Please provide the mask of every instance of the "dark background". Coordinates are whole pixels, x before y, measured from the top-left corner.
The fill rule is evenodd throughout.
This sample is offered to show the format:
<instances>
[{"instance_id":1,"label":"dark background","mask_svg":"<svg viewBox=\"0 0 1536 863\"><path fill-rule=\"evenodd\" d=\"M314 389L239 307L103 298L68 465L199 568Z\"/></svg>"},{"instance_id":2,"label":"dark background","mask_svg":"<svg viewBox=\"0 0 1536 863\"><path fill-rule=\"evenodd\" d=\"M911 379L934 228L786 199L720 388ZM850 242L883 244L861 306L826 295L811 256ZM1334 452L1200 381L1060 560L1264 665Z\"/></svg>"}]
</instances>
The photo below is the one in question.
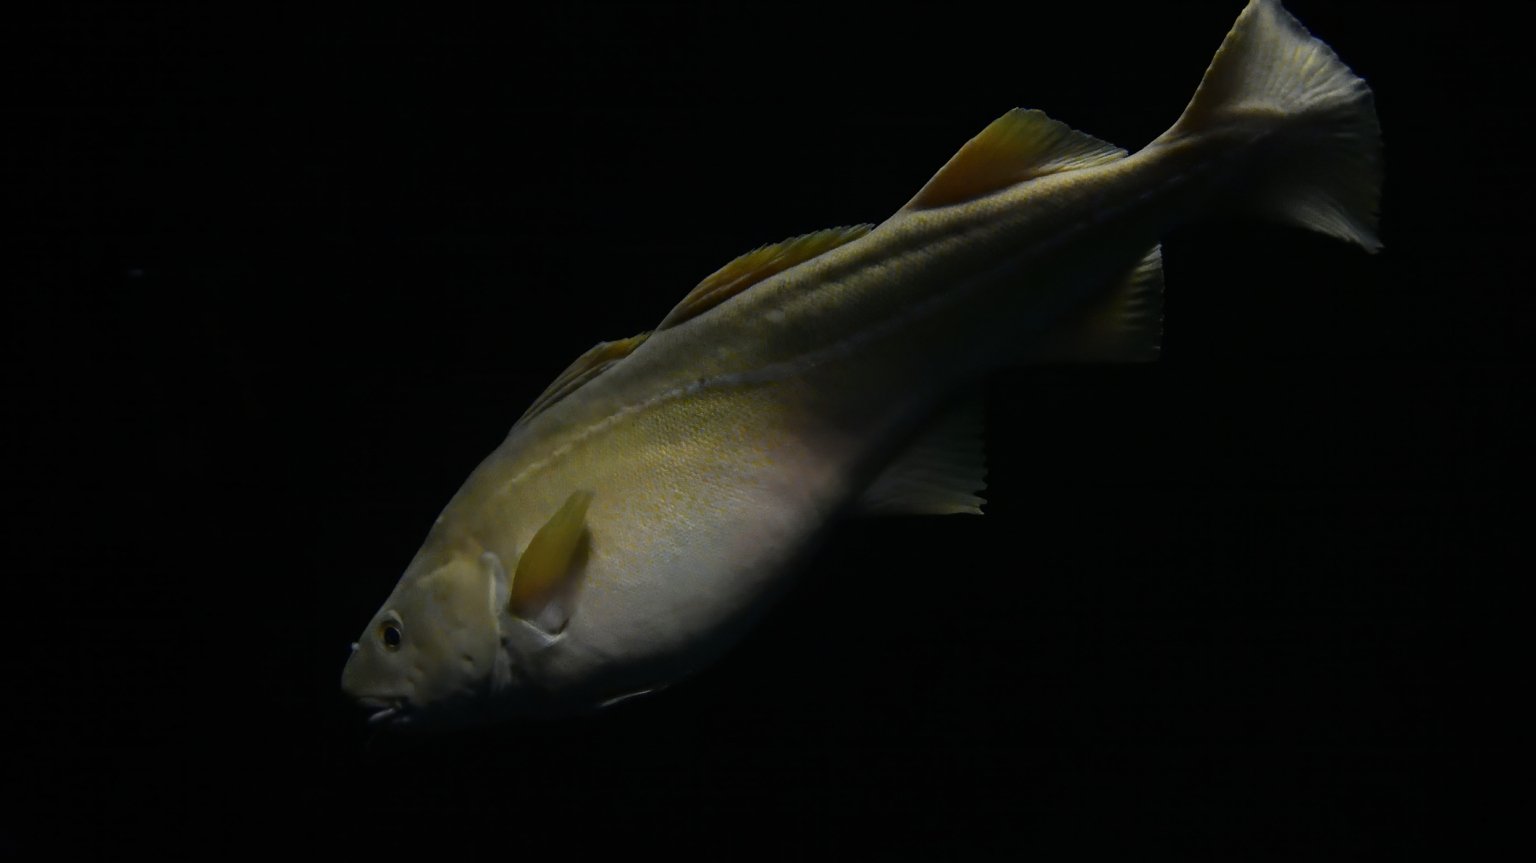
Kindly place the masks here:
<instances>
[{"instance_id":1,"label":"dark background","mask_svg":"<svg viewBox=\"0 0 1536 863\"><path fill-rule=\"evenodd\" d=\"M63 844L307 848L334 840L361 854L396 853L402 841L486 842L503 854L783 850L855 853L933 847L948 859L993 849L1090 858L1112 853L1350 858L1487 844L1507 808L1495 784L1509 755L1506 694L1523 689L1513 653L1515 578L1529 575L1531 360L1529 63L1503 7L1294 1L1286 5L1374 86L1387 144L1382 253L1376 256L1295 229L1222 218L1168 236L1165 359L1155 366L1018 369L989 382L989 510L986 517L852 522L837 533L786 600L732 654L686 685L597 717L505 725L446 737L373 737L336 686L348 645L391 587L441 506L546 383L588 345L650 328L695 281L747 248L823 227L880 220L901 205L962 142L1011 106L1032 107L1134 150L1176 119L1240 2L703 8L574 5L489 14L389 5L343 13L268 6L67 5L13 32L6 135L10 237L4 305L12 604L19 637L8 646L0 850Z\"/></svg>"}]
</instances>

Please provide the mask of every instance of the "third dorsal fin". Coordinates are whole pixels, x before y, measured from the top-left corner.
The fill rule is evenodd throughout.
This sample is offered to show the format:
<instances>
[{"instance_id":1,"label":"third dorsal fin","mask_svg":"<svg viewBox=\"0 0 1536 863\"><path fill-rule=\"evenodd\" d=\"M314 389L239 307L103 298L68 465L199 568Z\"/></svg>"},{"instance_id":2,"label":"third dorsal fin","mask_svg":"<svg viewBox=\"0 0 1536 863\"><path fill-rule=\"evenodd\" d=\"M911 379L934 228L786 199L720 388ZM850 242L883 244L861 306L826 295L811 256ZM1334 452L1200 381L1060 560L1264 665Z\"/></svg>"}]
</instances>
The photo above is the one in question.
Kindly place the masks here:
<instances>
[{"instance_id":1,"label":"third dorsal fin","mask_svg":"<svg viewBox=\"0 0 1536 863\"><path fill-rule=\"evenodd\" d=\"M818 231L759 248L738 257L699 283L662 321L657 331L671 328L703 313L767 278L805 261L864 236L874 227L868 223Z\"/></svg>"},{"instance_id":2,"label":"third dorsal fin","mask_svg":"<svg viewBox=\"0 0 1536 863\"><path fill-rule=\"evenodd\" d=\"M964 202L1039 176L1098 165L1124 158L1126 151L1051 119L1039 110L1013 109L991 124L964 145L903 209L912 210L940 207Z\"/></svg>"}]
</instances>

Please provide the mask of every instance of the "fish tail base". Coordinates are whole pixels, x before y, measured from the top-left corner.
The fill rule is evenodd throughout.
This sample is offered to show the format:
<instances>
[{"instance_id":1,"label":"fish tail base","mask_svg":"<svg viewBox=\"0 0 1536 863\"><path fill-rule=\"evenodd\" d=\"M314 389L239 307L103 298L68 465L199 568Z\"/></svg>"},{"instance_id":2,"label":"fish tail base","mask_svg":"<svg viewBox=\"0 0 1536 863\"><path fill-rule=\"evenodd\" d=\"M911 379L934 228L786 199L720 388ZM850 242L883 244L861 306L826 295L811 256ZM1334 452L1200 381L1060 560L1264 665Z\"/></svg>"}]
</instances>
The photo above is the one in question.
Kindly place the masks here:
<instances>
[{"instance_id":1,"label":"fish tail base","mask_svg":"<svg viewBox=\"0 0 1536 863\"><path fill-rule=\"evenodd\" d=\"M1227 35L1186 111L1165 136L1175 138L1234 128L1266 130L1263 157L1254 176L1262 178L1242 191L1245 206L1264 215L1354 243L1373 253L1382 247L1377 233L1381 180L1381 136L1372 93L1366 82L1352 72L1325 43L1313 36L1275 0L1251 0Z\"/></svg>"}]
</instances>

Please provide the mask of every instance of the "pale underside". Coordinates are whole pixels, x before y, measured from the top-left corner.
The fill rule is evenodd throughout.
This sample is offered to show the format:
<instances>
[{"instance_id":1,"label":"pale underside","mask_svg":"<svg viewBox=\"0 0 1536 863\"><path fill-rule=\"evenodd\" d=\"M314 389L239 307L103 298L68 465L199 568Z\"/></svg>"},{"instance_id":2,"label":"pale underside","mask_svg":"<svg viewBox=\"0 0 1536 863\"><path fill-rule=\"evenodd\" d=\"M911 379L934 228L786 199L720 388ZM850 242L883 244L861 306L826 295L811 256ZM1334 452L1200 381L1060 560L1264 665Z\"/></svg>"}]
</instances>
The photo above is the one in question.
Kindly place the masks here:
<instances>
[{"instance_id":1,"label":"pale underside","mask_svg":"<svg viewBox=\"0 0 1536 863\"><path fill-rule=\"evenodd\" d=\"M343 687L359 698L403 704L453 696L578 710L673 681L713 659L785 585L816 536L845 511L976 512L982 473L974 410L953 401L972 381L1004 363L1053 361L1133 361L1154 358L1160 341L1160 237L1202 209L1260 212L1376 250L1375 215L1380 186L1379 133L1369 88L1273 0L1252 0L1228 35L1188 108L1173 127L1134 156L1031 111L1011 111L965 145L904 208L882 224L821 231L748 253L706 278L650 333L596 346L557 378L450 502L418 554L343 673ZM419 633L408 641L395 629L415 622Z\"/></svg>"},{"instance_id":2,"label":"pale underside","mask_svg":"<svg viewBox=\"0 0 1536 863\"><path fill-rule=\"evenodd\" d=\"M574 612L556 644L542 655L537 675L576 699L592 699L662 684L690 671L730 641L785 582L781 577L836 514L853 506L887 464L931 422L957 387L993 366L1050 351L1155 352L1156 332L1133 332L1134 344L1061 335L1105 308L1105 290L1132 274L1163 228L1145 190L1182 186L1175 148L1171 157L1140 156L1043 178L967 203L901 212L869 234L832 249L680 324L659 330L579 388L525 419L477 470L442 515L439 539L514 560L544 519L576 488L595 491L587 515L592 540Z\"/></svg>"}]
</instances>

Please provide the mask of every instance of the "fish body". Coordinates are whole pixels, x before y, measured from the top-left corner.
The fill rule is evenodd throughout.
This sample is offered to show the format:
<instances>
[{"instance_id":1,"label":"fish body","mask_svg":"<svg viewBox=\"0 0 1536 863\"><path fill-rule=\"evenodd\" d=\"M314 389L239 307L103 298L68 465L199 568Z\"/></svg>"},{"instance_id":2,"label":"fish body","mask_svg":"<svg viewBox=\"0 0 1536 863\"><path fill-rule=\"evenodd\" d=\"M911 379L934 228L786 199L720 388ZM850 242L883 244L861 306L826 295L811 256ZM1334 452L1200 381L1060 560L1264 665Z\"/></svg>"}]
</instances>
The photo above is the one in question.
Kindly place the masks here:
<instances>
[{"instance_id":1,"label":"fish body","mask_svg":"<svg viewBox=\"0 0 1536 863\"><path fill-rule=\"evenodd\" d=\"M1239 17L1186 112L1170 130L1133 155L1032 111L1011 111L970 142L903 208L880 225L827 230L748 253L704 281L651 333L598 345L558 378L450 501L388 600L366 629L343 673L343 688L390 723L584 710L666 686L716 658L781 591L819 534L849 511L978 512L984 469L977 412L957 394L993 367L1038 361L1137 361L1155 358L1160 337L1160 237L1203 211L1255 210L1375 249L1374 216L1379 187L1378 134L1369 88L1272 0L1253 0Z\"/></svg>"}]
</instances>

